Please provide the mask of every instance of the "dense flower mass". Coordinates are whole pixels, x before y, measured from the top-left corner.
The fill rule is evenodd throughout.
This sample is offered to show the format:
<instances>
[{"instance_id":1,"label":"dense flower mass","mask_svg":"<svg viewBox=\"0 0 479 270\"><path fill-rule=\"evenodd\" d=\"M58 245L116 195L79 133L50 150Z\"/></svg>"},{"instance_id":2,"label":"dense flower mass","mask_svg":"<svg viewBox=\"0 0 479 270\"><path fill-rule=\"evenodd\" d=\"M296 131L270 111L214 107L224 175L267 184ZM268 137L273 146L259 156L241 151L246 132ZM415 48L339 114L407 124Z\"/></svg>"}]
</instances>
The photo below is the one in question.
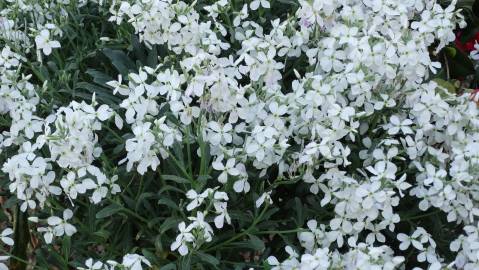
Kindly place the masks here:
<instances>
[{"instance_id":1,"label":"dense flower mass","mask_svg":"<svg viewBox=\"0 0 479 270\"><path fill-rule=\"evenodd\" d=\"M468 92L452 93L436 80L441 67L437 54L457 37L453 31L466 25L455 1L410 0L186 1L159 0L125 1L7 1L8 5L1 4L0 108L3 131L1 135L2 171L8 181L0 188L12 205L17 205L14 228L5 227L0 237L6 252L0 256L0 270L18 262L17 256L10 258L9 246L28 245L19 234L34 239L37 259L45 255L40 249L56 251L64 269L195 269L193 265L207 265L200 269L476 269L479 265L478 247L479 185L479 109ZM64 47L80 48L82 33L71 32L72 21L84 24L92 17L102 38L83 44L103 53L112 63L93 63L94 68L82 70L87 64L63 53ZM77 82L83 72L94 77L93 82ZM442 229L450 234L443 239L437 237ZM128 55L117 48L134 51Z\"/></svg>"}]
</instances>

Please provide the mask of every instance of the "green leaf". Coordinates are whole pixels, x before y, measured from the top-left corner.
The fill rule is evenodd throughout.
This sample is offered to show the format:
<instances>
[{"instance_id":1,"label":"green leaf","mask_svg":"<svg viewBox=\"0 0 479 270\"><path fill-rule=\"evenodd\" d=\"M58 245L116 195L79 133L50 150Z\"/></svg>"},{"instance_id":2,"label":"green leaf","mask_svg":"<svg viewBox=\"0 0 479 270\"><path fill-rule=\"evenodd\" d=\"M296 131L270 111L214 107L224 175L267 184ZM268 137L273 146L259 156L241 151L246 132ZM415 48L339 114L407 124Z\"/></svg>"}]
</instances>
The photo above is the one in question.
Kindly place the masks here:
<instances>
[{"instance_id":1,"label":"green leaf","mask_svg":"<svg viewBox=\"0 0 479 270\"><path fill-rule=\"evenodd\" d=\"M452 84L449 82L439 78L436 78L432 81L434 81L440 86L446 89L447 89L447 91L453 94L456 93L456 87Z\"/></svg>"},{"instance_id":2,"label":"green leaf","mask_svg":"<svg viewBox=\"0 0 479 270\"><path fill-rule=\"evenodd\" d=\"M158 46L154 45L151 50L148 51L147 64L148 66L152 67L156 67L158 64L158 58L157 47Z\"/></svg>"},{"instance_id":3,"label":"green leaf","mask_svg":"<svg viewBox=\"0 0 479 270\"><path fill-rule=\"evenodd\" d=\"M191 253L188 254L188 255L181 257L181 260L180 265L181 265L180 269L183 270L190 270L191 268Z\"/></svg>"},{"instance_id":4,"label":"green leaf","mask_svg":"<svg viewBox=\"0 0 479 270\"><path fill-rule=\"evenodd\" d=\"M15 196L13 196L9 198L3 203L3 208L7 209L12 208L18 204L18 198Z\"/></svg>"},{"instance_id":5,"label":"green leaf","mask_svg":"<svg viewBox=\"0 0 479 270\"><path fill-rule=\"evenodd\" d=\"M132 45L134 54L138 60L138 62L143 63L147 62L148 59L147 58L145 52L137 35L133 34L132 37Z\"/></svg>"},{"instance_id":6,"label":"green leaf","mask_svg":"<svg viewBox=\"0 0 479 270\"><path fill-rule=\"evenodd\" d=\"M35 66L37 65L32 65L31 67L32 71L41 82L43 82L47 80L49 80L49 73L47 69L43 65Z\"/></svg>"},{"instance_id":7,"label":"green leaf","mask_svg":"<svg viewBox=\"0 0 479 270\"><path fill-rule=\"evenodd\" d=\"M136 72L136 66L134 62L122 51L118 50L113 50L108 48L104 48L102 52L111 60L112 64L117 70L123 76L126 78L130 70Z\"/></svg>"},{"instance_id":8,"label":"green leaf","mask_svg":"<svg viewBox=\"0 0 479 270\"><path fill-rule=\"evenodd\" d=\"M250 237L249 242L251 248L257 251L263 251L265 249L265 245L263 241L261 239L254 235L250 234L249 237Z\"/></svg>"},{"instance_id":9,"label":"green leaf","mask_svg":"<svg viewBox=\"0 0 479 270\"><path fill-rule=\"evenodd\" d=\"M190 181L182 177L181 177L174 175L161 175L161 177L165 180L172 181L181 184L190 183Z\"/></svg>"},{"instance_id":10,"label":"green leaf","mask_svg":"<svg viewBox=\"0 0 479 270\"><path fill-rule=\"evenodd\" d=\"M303 204L302 206L301 200L297 197L295 197L295 201L296 217L296 222L298 226L302 226L304 223Z\"/></svg>"},{"instance_id":11,"label":"green leaf","mask_svg":"<svg viewBox=\"0 0 479 270\"><path fill-rule=\"evenodd\" d=\"M71 245L71 237L67 236L64 236L63 239L62 244L62 248L63 256L66 262L67 261L68 261L70 255Z\"/></svg>"},{"instance_id":12,"label":"green leaf","mask_svg":"<svg viewBox=\"0 0 479 270\"><path fill-rule=\"evenodd\" d=\"M96 215L96 218L99 219L105 218L110 216L120 211L123 208L119 205L115 204L112 204L108 206L99 211Z\"/></svg>"},{"instance_id":13,"label":"green leaf","mask_svg":"<svg viewBox=\"0 0 479 270\"><path fill-rule=\"evenodd\" d=\"M171 208L176 210L181 211L180 208L179 208L177 203L172 200L168 198L160 198L162 199L158 200L158 204L166 205L167 206Z\"/></svg>"},{"instance_id":14,"label":"green leaf","mask_svg":"<svg viewBox=\"0 0 479 270\"><path fill-rule=\"evenodd\" d=\"M218 259L211 255L198 251L194 253L201 259L199 260L201 260L214 266L216 266L221 262Z\"/></svg>"},{"instance_id":15,"label":"green leaf","mask_svg":"<svg viewBox=\"0 0 479 270\"><path fill-rule=\"evenodd\" d=\"M94 69L87 69L86 73L92 77L94 82L100 85L105 85L106 83L106 82L114 80L113 78L106 74L100 71L98 71Z\"/></svg>"},{"instance_id":16,"label":"green leaf","mask_svg":"<svg viewBox=\"0 0 479 270\"><path fill-rule=\"evenodd\" d=\"M175 264L174 263L170 263L170 264L165 265L160 268L160 270L176 270L177 268Z\"/></svg>"},{"instance_id":17,"label":"green leaf","mask_svg":"<svg viewBox=\"0 0 479 270\"><path fill-rule=\"evenodd\" d=\"M147 258L150 262L150 263L155 264L157 264L157 257L153 252L146 250L148 249L143 248L142 251L142 253L146 259Z\"/></svg>"},{"instance_id":18,"label":"green leaf","mask_svg":"<svg viewBox=\"0 0 479 270\"><path fill-rule=\"evenodd\" d=\"M98 231L93 233L93 235L97 236L106 240L107 239L108 239L111 234L109 231L105 230L100 230Z\"/></svg>"},{"instance_id":19,"label":"green leaf","mask_svg":"<svg viewBox=\"0 0 479 270\"><path fill-rule=\"evenodd\" d=\"M172 228L174 228L178 225L177 224L181 222L181 219L176 217L168 217L168 218L164 220L160 226L160 232L163 233Z\"/></svg>"}]
</instances>

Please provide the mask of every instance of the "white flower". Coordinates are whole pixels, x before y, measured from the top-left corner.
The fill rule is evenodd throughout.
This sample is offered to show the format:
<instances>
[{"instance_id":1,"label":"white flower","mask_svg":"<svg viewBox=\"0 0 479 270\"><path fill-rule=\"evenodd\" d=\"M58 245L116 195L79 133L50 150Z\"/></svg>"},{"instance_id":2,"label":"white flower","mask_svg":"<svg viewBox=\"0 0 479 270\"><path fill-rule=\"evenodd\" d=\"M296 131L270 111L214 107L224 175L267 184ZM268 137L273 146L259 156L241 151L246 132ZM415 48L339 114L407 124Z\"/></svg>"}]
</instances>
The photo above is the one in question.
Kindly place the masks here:
<instances>
[{"instance_id":1,"label":"white flower","mask_svg":"<svg viewBox=\"0 0 479 270\"><path fill-rule=\"evenodd\" d=\"M232 130L232 125L229 123L222 125L217 122L213 121L212 121L208 123L208 139L212 145L226 144L232 142L232 136L230 133Z\"/></svg>"},{"instance_id":2,"label":"white flower","mask_svg":"<svg viewBox=\"0 0 479 270\"><path fill-rule=\"evenodd\" d=\"M226 220L229 225L231 223L231 219L227 211L227 203L225 202L216 202L214 203L215 211L216 211L218 215L215 217L214 221L216 228L222 228L224 224L224 220Z\"/></svg>"},{"instance_id":3,"label":"white flower","mask_svg":"<svg viewBox=\"0 0 479 270\"><path fill-rule=\"evenodd\" d=\"M60 218L55 216L52 216L47 219L48 224L53 227L53 234L56 236L61 236L65 234L68 236L70 236L77 232L76 228L74 226L67 222L67 221L73 217L73 212L69 209L65 209L63 213L63 219Z\"/></svg>"},{"instance_id":4,"label":"white flower","mask_svg":"<svg viewBox=\"0 0 479 270\"><path fill-rule=\"evenodd\" d=\"M255 204L256 208L258 208L265 202L272 204L273 202L271 198L271 195L272 191L268 191L270 192L265 192L256 200Z\"/></svg>"},{"instance_id":5,"label":"white flower","mask_svg":"<svg viewBox=\"0 0 479 270\"><path fill-rule=\"evenodd\" d=\"M180 232L176 238L176 239L171 245L171 250L173 251L178 249L178 251L180 255L184 256L189 253L187 243L191 243L194 242L195 238L191 232L190 232L193 227L191 225L187 227L186 226L185 222L182 222L178 224L178 229Z\"/></svg>"},{"instance_id":6,"label":"white flower","mask_svg":"<svg viewBox=\"0 0 479 270\"><path fill-rule=\"evenodd\" d=\"M239 175L240 173L236 166L236 161L233 157L227 160L225 165L223 165L222 159L222 155L219 160L213 161L212 166L215 170L222 171L220 175L218 177L218 181L223 184L227 182L228 178L228 175L235 176Z\"/></svg>"},{"instance_id":7,"label":"white flower","mask_svg":"<svg viewBox=\"0 0 479 270\"><path fill-rule=\"evenodd\" d=\"M422 240L418 240L418 238L422 236L422 232L419 227L411 236L401 233L397 234L397 238L401 243L399 247L402 251L408 249L411 243L417 250L423 250L424 248L423 243L422 245Z\"/></svg>"},{"instance_id":8,"label":"white flower","mask_svg":"<svg viewBox=\"0 0 479 270\"><path fill-rule=\"evenodd\" d=\"M376 181L376 180L385 179L395 179L396 177L395 173L397 172L397 168L395 164L390 162L389 162L380 161L375 164L374 168L370 166L366 168L366 169L376 176L371 177L371 180Z\"/></svg>"},{"instance_id":9,"label":"white flower","mask_svg":"<svg viewBox=\"0 0 479 270\"><path fill-rule=\"evenodd\" d=\"M242 192L247 193L249 192L251 187L249 183L246 178L242 178L234 182L233 187L234 191L239 193Z\"/></svg>"},{"instance_id":10,"label":"white flower","mask_svg":"<svg viewBox=\"0 0 479 270\"><path fill-rule=\"evenodd\" d=\"M425 180L424 178L424 183L425 185L429 185L433 184L437 189L442 189L443 187L443 182L446 176L447 176L447 172L443 169L442 168L438 169L436 169L436 167L429 163L426 163L426 171L427 175Z\"/></svg>"},{"instance_id":11,"label":"white flower","mask_svg":"<svg viewBox=\"0 0 479 270\"><path fill-rule=\"evenodd\" d=\"M99 261L95 262L94 262L92 258L90 258L85 261L85 266L88 268L79 267L76 269L81 270L99 270L103 268L103 263Z\"/></svg>"},{"instance_id":12,"label":"white flower","mask_svg":"<svg viewBox=\"0 0 479 270\"><path fill-rule=\"evenodd\" d=\"M120 74L118 75L118 79L116 82L115 80L107 82L106 85L107 85L113 88L113 93L115 96L118 92L122 95L128 95L129 91L128 87L122 85L122 75Z\"/></svg>"},{"instance_id":13,"label":"white flower","mask_svg":"<svg viewBox=\"0 0 479 270\"><path fill-rule=\"evenodd\" d=\"M13 234L13 230L11 228L7 228L3 230L0 235L0 240L7 245L12 246L14 245L14 243L13 239L9 236Z\"/></svg>"},{"instance_id":14,"label":"white flower","mask_svg":"<svg viewBox=\"0 0 479 270\"><path fill-rule=\"evenodd\" d=\"M113 110L107 105L103 104L97 109L96 114L97 118L101 121L104 121L109 118L113 115Z\"/></svg>"},{"instance_id":15,"label":"white flower","mask_svg":"<svg viewBox=\"0 0 479 270\"><path fill-rule=\"evenodd\" d=\"M212 190L208 189L203 192L199 194L194 190L190 190L186 193L186 197L192 201L186 206L187 211L191 211L196 208L199 207L208 196L211 191Z\"/></svg>"},{"instance_id":16,"label":"white flower","mask_svg":"<svg viewBox=\"0 0 479 270\"><path fill-rule=\"evenodd\" d=\"M151 267L151 263L143 256L136 254L127 254L123 257L122 264L122 265L128 269L133 270L141 270L143 269L142 264L144 264L149 267Z\"/></svg>"},{"instance_id":17,"label":"white flower","mask_svg":"<svg viewBox=\"0 0 479 270\"><path fill-rule=\"evenodd\" d=\"M54 232L52 227L40 227L36 230L39 232L43 233L44 239L45 239L45 243L49 244L52 243L54 235Z\"/></svg>"},{"instance_id":18,"label":"white flower","mask_svg":"<svg viewBox=\"0 0 479 270\"><path fill-rule=\"evenodd\" d=\"M62 178L60 181L60 184L64 191L70 199L74 200L77 198L78 194L84 194L87 190L95 187L95 186L94 182L90 179L86 179L82 181L84 182L78 183L76 181L76 176L74 172L68 172L66 178Z\"/></svg>"},{"instance_id":19,"label":"white flower","mask_svg":"<svg viewBox=\"0 0 479 270\"><path fill-rule=\"evenodd\" d=\"M199 211L196 213L196 217L189 217L187 218L193 222L190 225L198 231L203 233L202 238L207 242L211 242L212 240L213 234L213 230L209 223L205 221L205 213Z\"/></svg>"},{"instance_id":20,"label":"white flower","mask_svg":"<svg viewBox=\"0 0 479 270\"><path fill-rule=\"evenodd\" d=\"M288 108L286 105L280 105L279 106L277 102L273 102L269 104L269 109L272 115L268 115L264 121L266 126L273 126L278 129L282 129L284 126L284 116L287 112Z\"/></svg>"},{"instance_id":21,"label":"white flower","mask_svg":"<svg viewBox=\"0 0 479 270\"><path fill-rule=\"evenodd\" d=\"M270 5L269 0L253 0L250 4L251 11L252 10L256 10L258 9L260 5L264 8L270 8Z\"/></svg>"},{"instance_id":22,"label":"white flower","mask_svg":"<svg viewBox=\"0 0 479 270\"><path fill-rule=\"evenodd\" d=\"M9 270L8 266L3 262L5 262L11 257L7 256L0 256L0 270Z\"/></svg>"},{"instance_id":23,"label":"white flower","mask_svg":"<svg viewBox=\"0 0 479 270\"><path fill-rule=\"evenodd\" d=\"M185 100L183 101L171 101L170 103L170 107L173 113L178 114L179 114L180 118L180 121L185 125L190 125L192 121L192 119L197 118L198 118L201 112L200 108L196 106L190 106L186 104Z\"/></svg>"},{"instance_id":24,"label":"white flower","mask_svg":"<svg viewBox=\"0 0 479 270\"><path fill-rule=\"evenodd\" d=\"M413 122L409 119L405 119L401 121L398 116L394 115L390 117L390 126L388 129L388 134L393 135L397 134L400 130L401 131L405 134L412 134L413 132L411 128L409 127Z\"/></svg>"},{"instance_id":25,"label":"white flower","mask_svg":"<svg viewBox=\"0 0 479 270\"><path fill-rule=\"evenodd\" d=\"M50 55L52 51L53 48L57 48L61 47L60 43L58 41L50 39L50 31L46 29L44 29L35 37L35 41L37 48L37 49L42 50L45 55Z\"/></svg>"}]
</instances>

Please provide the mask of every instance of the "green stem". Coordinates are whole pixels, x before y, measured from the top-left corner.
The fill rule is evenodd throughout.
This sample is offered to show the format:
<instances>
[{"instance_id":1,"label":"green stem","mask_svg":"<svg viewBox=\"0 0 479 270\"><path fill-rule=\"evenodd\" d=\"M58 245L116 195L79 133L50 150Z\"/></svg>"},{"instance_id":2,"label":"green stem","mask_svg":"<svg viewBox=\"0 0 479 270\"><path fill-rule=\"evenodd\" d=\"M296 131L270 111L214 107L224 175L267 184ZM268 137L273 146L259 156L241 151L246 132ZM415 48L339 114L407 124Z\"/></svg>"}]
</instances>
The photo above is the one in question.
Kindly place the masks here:
<instances>
[{"instance_id":1,"label":"green stem","mask_svg":"<svg viewBox=\"0 0 479 270\"><path fill-rule=\"evenodd\" d=\"M105 124L104 128L113 134L116 138L120 140L120 142L122 142L125 140L120 136L116 133L116 132L106 125Z\"/></svg>"},{"instance_id":2,"label":"green stem","mask_svg":"<svg viewBox=\"0 0 479 270\"><path fill-rule=\"evenodd\" d=\"M28 223L28 216L27 212L22 212L19 205L15 210L14 231L14 244L12 252L13 256L11 257L14 259L11 263L11 270L25 270L28 264L27 251L30 238Z\"/></svg>"},{"instance_id":3,"label":"green stem","mask_svg":"<svg viewBox=\"0 0 479 270\"><path fill-rule=\"evenodd\" d=\"M140 182L138 190L136 197L136 200L138 200L143 191L143 183L144 179L143 174L140 178Z\"/></svg>"},{"instance_id":4,"label":"green stem","mask_svg":"<svg viewBox=\"0 0 479 270\"><path fill-rule=\"evenodd\" d=\"M403 219L400 220L402 221L408 221L412 220L419 219L430 216L435 215L441 212L442 211L439 210L435 211L428 213L420 215L410 217L406 217Z\"/></svg>"},{"instance_id":5,"label":"green stem","mask_svg":"<svg viewBox=\"0 0 479 270\"><path fill-rule=\"evenodd\" d=\"M201 156L200 164L200 168L199 175L203 175L205 174L206 166L206 151L204 142L202 134L200 130L197 131L198 137L199 140L198 140L200 148Z\"/></svg>"},{"instance_id":6,"label":"green stem","mask_svg":"<svg viewBox=\"0 0 479 270\"><path fill-rule=\"evenodd\" d=\"M188 166L190 175L193 175L192 162L191 151L190 140L190 128L191 127L187 126L187 154Z\"/></svg>"},{"instance_id":7,"label":"green stem","mask_svg":"<svg viewBox=\"0 0 479 270\"><path fill-rule=\"evenodd\" d=\"M269 231L263 231L257 232L254 234L287 234L291 233L304 232L308 231L308 230L300 228L299 229L295 229L279 231L273 231L275 230Z\"/></svg>"},{"instance_id":8,"label":"green stem","mask_svg":"<svg viewBox=\"0 0 479 270\"><path fill-rule=\"evenodd\" d=\"M178 169L180 169L181 173L192 183L194 182L192 177L184 168L176 158L170 151L168 151L169 155L169 156L173 161Z\"/></svg>"}]
</instances>

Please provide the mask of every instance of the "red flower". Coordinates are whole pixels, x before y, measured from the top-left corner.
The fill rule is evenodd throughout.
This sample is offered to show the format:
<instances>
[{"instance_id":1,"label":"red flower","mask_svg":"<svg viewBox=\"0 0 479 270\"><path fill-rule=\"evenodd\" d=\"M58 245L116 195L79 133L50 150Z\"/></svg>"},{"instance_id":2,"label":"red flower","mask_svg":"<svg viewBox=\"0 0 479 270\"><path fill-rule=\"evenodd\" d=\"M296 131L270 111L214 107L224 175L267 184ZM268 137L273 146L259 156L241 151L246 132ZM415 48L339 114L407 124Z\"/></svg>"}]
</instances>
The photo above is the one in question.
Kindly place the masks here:
<instances>
[{"instance_id":1,"label":"red flower","mask_svg":"<svg viewBox=\"0 0 479 270\"><path fill-rule=\"evenodd\" d=\"M474 51L474 46L476 42L476 40L471 40L473 41L468 41L465 45L465 49L467 53L468 51L468 53L472 51L473 49Z\"/></svg>"},{"instance_id":2,"label":"red flower","mask_svg":"<svg viewBox=\"0 0 479 270\"><path fill-rule=\"evenodd\" d=\"M456 48L463 52L468 54L469 53L476 48L474 48L475 43L479 43L479 32L475 33L474 37L469 40L465 43L464 44L461 40L462 32L457 32L456 35L455 44Z\"/></svg>"}]
</instances>

